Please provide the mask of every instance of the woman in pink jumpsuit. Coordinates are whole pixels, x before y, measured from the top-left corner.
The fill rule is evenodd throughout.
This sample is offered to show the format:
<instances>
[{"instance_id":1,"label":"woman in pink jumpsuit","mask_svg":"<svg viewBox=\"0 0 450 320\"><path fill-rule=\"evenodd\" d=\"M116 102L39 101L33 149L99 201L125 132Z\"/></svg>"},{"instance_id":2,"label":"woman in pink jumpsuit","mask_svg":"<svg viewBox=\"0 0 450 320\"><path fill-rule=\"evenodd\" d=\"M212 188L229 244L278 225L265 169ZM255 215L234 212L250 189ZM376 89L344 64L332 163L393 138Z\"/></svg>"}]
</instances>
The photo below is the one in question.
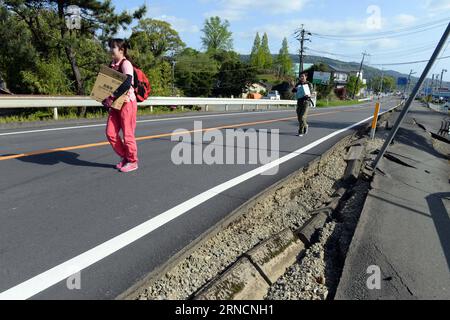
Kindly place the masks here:
<instances>
[{"instance_id":1,"label":"woman in pink jumpsuit","mask_svg":"<svg viewBox=\"0 0 450 320\"><path fill-rule=\"evenodd\" d=\"M130 172L138 169L138 163L137 146L135 136L137 109L137 102L133 86L132 86L134 78L133 66L127 56L127 45L125 41L121 39L114 39L109 42L110 51L113 61L111 65L112 68L127 75L127 80L109 97L102 102L104 106L108 109L109 113L106 130L106 136L113 149L121 159L116 168L122 172ZM128 90L128 92L121 110L111 108L111 104L119 97ZM123 133L123 141L119 134L121 129Z\"/></svg>"}]
</instances>

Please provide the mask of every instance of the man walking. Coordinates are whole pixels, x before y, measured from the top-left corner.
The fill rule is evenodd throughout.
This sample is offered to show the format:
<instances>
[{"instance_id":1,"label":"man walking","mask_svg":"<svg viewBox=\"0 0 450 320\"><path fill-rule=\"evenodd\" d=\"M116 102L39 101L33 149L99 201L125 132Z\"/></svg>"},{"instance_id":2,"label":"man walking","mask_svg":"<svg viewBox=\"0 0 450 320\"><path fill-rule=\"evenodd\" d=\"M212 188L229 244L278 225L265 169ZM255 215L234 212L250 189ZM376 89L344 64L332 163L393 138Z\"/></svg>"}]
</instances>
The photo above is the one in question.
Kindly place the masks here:
<instances>
[{"instance_id":1,"label":"man walking","mask_svg":"<svg viewBox=\"0 0 450 320\"><path fill-rule=\"evenodd\" d=\"M296 110L299 124L298 136L303 137L308 131L307 117L308 109L313 106L313 102L311 98L311 93L313 90L312 84L307 81L307 73L301 73L300 76L299 81L291 91L296 94L297 102L297 106Z\"/></svg>"}]
</instances>

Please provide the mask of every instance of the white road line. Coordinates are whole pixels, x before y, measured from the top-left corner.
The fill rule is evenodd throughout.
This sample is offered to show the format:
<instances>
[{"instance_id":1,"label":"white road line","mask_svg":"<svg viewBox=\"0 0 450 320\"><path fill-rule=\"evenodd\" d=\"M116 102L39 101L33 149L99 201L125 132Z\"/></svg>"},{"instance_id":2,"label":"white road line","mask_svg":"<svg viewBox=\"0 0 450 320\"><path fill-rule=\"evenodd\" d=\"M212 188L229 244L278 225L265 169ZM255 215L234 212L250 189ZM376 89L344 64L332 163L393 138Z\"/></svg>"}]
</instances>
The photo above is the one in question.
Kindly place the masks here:
<instances>
[{"instance_id":1,"label":"white road line","mask_svg":"<svg viewBox=\"0 0 450 320\"><path fill-rule=\"evenodd\" d=\"M170 209L147 221L101 244L75 257L5 291L0 293L0 300L9 300L28 299L39 293L77 273L134 242L199 205L227 190L260 174L278 166L298 156L324 142L373 118L373 116L365 119L343 129L338 130L326 136L283 157L236 177L206 191ZM396 108L394 107L381 113L382 114Z\"/></svg>"},{"instance_id":2,"label":"white road line","mask_svg":"<svg viewBox=\"0 0 450 320\"><path fill-rule=\"evenodd\" d=\"M210 115L190 116L183 116L171 118L148 119L146 120L138 120L137 123L159 122L162 121L171 121L202 118L209 117L234 116L242 115L255 114L280 113L296 111L293 109L289 110L284 110L264 111L242 112L231 113L215 114ZM87 128L100 127L106 127L106 122L101 124L87 125L76 126L41 129L21 131L8 132L4 133L0 133L0 136L7 136L23 134L37 133L44 132L59 131L79 129ZM360 104L362 105L343 107L334 107L337 108L354 108L363 106L366 104ZM334 109L332 107L325 109Z\"/></svg>"},{"instance_id":3,"label":"white road line","mask_svg":"<svg viewBox=\"0 0 450 320\"><path fill-rule=\"evenodd\" d=\"M285 112L291 112L294 110L281 110L279 111L265 111L257 112L259 111L249 112L232 113L224 114L201 115L199 116L186 116L170 118L165 118L142 120L138 120L137 123L159 122L162 121L172 121L188 119L192 119L210 117L231 116L253 114L280 113ZM0 133L0 136L4 136L13 135L34 133L54 131L60 131L67 130L88 128L97 127L106 127L106 120L105 123L100 124L63 127L44 129L40 129L14 132Z\"/></svg>"}]
</instances>

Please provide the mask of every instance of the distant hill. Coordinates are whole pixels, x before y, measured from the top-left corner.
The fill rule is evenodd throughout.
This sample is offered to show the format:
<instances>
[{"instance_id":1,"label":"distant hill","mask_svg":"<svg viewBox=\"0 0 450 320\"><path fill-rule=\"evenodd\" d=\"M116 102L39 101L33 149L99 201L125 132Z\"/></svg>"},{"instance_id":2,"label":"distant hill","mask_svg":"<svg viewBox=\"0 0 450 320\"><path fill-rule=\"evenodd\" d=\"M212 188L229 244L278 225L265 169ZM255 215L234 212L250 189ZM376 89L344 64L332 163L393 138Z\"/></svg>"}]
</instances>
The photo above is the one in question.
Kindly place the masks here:
<instances>
[{"instance_id":1,"label":"distant hill","mask_svg":"<svg viewBox=\"0 0 450 320\"><path fill-rule=\"evenodd\" d=\"M326 57L317 56L309 55L305 55L305 63L316 63L321 62L326 64L331 65L339 69L346 70L359 70L360 62L346 62ZM370 80L375 77L381 76L381 69L376 68L365 65L363 66L364 74L364 79ZM390 76L396 79L400 77L408 77L408 74L404 74L393 70L384 70L384 75ZM241 60L244 62L248 62L251 56L247 55L241 55ZM299 59L298 55L291 55L291 58L294 63L298 63ZM412 79L412 84L415 84L418 80L418 78L413 76ZM449 83L445 83L445 85L449 85ZM277 56L273 54L274 58Z\"/></svg>"}]
</instances>

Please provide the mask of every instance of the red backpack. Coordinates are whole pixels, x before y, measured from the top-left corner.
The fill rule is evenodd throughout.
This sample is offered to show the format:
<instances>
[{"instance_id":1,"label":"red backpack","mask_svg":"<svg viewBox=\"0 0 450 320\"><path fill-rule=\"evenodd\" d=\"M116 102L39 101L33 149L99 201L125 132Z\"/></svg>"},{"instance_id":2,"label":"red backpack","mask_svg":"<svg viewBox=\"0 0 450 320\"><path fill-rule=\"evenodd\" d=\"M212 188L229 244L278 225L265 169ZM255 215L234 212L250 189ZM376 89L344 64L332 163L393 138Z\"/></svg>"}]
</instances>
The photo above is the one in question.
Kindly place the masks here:
<instances>
[{"instance_id":1,"label":"red backpack","mask_svg":"<svg viewBox=\"0 0 450 320\"><path fill-rule=\"evenodd\" d=\"M143 71L133 64L133 71L134 75L133 77L134 81L133 86L135 92L136 98L138 102L142 102L146 100L150 94L152 89L149 81L147 77ZM123 59L120 63L119 66L119 70L121 70L123 62L127 59Z\"/></svg>"}]
</instances>

